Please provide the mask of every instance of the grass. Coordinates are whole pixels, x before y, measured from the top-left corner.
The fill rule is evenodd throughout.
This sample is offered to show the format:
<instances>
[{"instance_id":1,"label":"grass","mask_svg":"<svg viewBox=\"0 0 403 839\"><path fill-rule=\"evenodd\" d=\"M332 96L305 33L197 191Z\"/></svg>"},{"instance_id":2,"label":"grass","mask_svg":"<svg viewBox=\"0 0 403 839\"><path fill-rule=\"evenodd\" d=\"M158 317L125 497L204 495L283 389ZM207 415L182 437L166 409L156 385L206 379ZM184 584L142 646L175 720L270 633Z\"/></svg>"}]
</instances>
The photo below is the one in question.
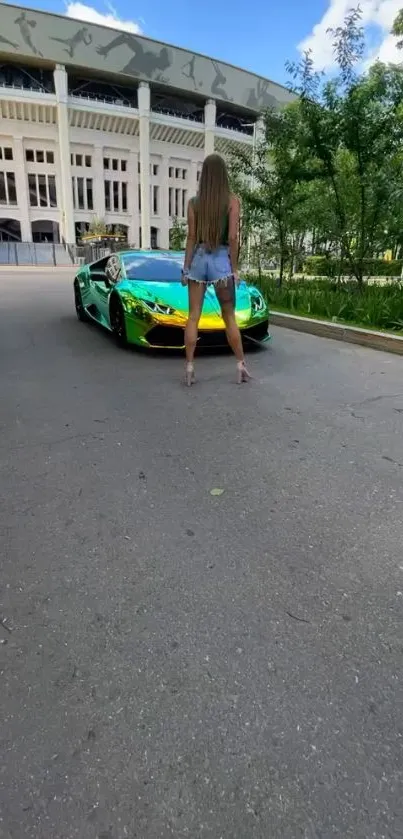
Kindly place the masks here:
<instances>
[{"instance_id":1,"label":"grass","mask_svg":"<svg viewBox=\"0 0 403 839\"><path fill-rule=\"evenodd\" d=\"M400 283L385 285L364 285L361 290L356 282L347 282L339 283L329 280L317 280L308 282L301 280L286 281L279 289L273 277L263 277L260 286L269 303L271 309L293 314L376 330L399 333L403 332L403 289Z\"/></svg>"}]
</instances>

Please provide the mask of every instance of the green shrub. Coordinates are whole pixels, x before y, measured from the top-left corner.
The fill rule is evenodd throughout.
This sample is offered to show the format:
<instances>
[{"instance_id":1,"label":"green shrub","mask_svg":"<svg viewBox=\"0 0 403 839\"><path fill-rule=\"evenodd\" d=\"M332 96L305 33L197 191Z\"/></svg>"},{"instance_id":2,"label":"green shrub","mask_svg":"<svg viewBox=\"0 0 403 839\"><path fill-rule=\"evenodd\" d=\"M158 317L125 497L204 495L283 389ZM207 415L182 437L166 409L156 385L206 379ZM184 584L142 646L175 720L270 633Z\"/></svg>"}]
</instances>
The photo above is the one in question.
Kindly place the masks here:
<instances>
[{"instance_id":1,"label":"green shrub","mask_svg":"<svg viewBox=\"0 0 403 839\"><path fill-rule=\"evenodd\" d=\"M286 282L280 288L272 277L263 277L261 283L261 288L267 299L271 309L285 310L297 314L368 326L378 329L403 330L403 289L400 283L385 286L365 285L361 290L355 281L339 283L328 279L307 281L302 280Z\"/></svg>"},{"instance_id":2,"label":"green shrub","mask_svg":"<svg viewBox=\"0 0 403 839\"><path fill-rule=\"evenodd\" d=\"M325 255L307 256L304 265L304 273L308 276L328 277L351 276L351 269L347 259L342 262L339 258L331 257ZM363 264L364 270L364 276L371 277L400 277L403 265L403 260L394 260L388 261L381 259L365 259Z\"/></svg>"}]
</instances>

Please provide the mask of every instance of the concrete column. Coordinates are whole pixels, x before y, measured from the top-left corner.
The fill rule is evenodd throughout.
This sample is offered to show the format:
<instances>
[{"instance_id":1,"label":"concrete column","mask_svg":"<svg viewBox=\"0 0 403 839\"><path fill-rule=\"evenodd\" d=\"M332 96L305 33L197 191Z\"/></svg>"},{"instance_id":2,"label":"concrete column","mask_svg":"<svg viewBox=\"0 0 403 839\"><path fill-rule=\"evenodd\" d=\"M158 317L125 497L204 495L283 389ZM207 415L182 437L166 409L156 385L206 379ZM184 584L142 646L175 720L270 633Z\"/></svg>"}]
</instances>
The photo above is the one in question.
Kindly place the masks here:
<instances>
[{"instance_id":1,"label":"concrete column","mask_svg":"<svg viewBox=\"0 0 403 839\"><path fill-rule=\"evenodd\" d=\"M138 247L139 245L139 227L140 221L138 203L138 186L139 182L138 169L139 154L132 149L129 153L128 170L128 210L130 215L129 222L129 244Z\"/></svg>"},{"instance_id":2,"label":"concrete column","mask_svg":"<svg viewBox=\"0 0 403 839\"><path fill-rule=\"evenodd\" d=\"M264 138L265 132L265 126L263 117L259 117L256 121L254 128L254 143L255 147L261 143Z\"/></svg>"},{"instance_id":3,"label":"concrete column","mask_svg":"<svg viewBox=\"0 0 403 839\"><path fill-rule=\"evenodd\" d=\"M142 248L149 250L151 245L150 238L150 133L149 129L150 117L150 88L148 83L140 81L138 89L139 133L140 165L141 217L142 241Z\"/></svg>"},{"instance_id":4,"label":"concrete column","mask_svg":"<svg viewBox=\"0 0 403 839\"><path fill-rule=\"evenodd\" d=\"M93 149L92 174L93 182L94 212L97 218L104 219L105 215L105 200L104 179L103 156L103 147L99 145L95 145Z\"/></svg>"},{"instance_id":5,"label":"concrete column","mask_svg":"<svg viewBox=\"0 0 403 839\"><path fill-rule=\"evenodd\" d=\"M27 178L27 174L25 168L25 163L23 143L22 138L15 137L13 143L13 150L15 165L15 176L17 197L18 207L20 211L21 239L24 242L32 242L32 232L29 215L29 209L30 205L29 198Z\"/></svg>"},{"instance_id":6,"label":"concrete column","mask_svg":"<svg viewBox=\"0 0 403 839\"><path fill-rule=\"evenodd\" d=\"M210 99L206 101L204 113L205 129L205 140L204 147L205 157L213 153L214 153L214 142L216 118L216 104L214 100Z\"/></svg>"},{"instance_id":7,"label":"concrete column","mask_svg":"<svg viewBox=\"0 0 403 839\"><path fill-rule=\"evenodd\" d=\"M160 165L160 176L159 180L160 188L160 216L161 220L160 231L160 246L164 249L169 249L169 232L171 225L171 219L169 213L169 156L163 156Z\"/></svg>"},{"instance_id":8,"label":"concrete column","mask_svg":"<svg viewBox=\"0 0 403 839\"><path fill-rule=\"evenodd\" d=\"M58 196L58 203L60 207L60 233L68 244L75 243L75 231L70 156L68 105L68 94L67 73L64 65L56 65L54 72L54 77L57 106L58 138L59 144L61 196Z\"/></svg>"}]
</instances>

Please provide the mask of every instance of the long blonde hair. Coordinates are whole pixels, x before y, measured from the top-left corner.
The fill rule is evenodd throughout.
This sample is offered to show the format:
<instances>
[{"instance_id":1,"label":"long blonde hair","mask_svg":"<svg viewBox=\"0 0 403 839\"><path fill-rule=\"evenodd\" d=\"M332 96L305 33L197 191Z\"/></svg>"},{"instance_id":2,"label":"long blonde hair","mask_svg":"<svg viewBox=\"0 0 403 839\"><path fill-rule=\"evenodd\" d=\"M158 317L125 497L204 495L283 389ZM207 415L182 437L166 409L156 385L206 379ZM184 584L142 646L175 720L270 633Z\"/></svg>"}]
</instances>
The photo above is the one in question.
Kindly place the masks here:
<instances>
[{"instance_id":1,"label":"long blonde hair","mask_svg":"<svg viewBox=\"0 0 403 839\"><path fill-rule=\"evenodd\" d=\"M205 158L201 173L197 198L194 204L197 242L201 243L212 251L218 248L222 241L224 226L229 209L230 197L229 179L226 165L222 157L217 154L211 154Z\"/></svg>"}]
</instances>

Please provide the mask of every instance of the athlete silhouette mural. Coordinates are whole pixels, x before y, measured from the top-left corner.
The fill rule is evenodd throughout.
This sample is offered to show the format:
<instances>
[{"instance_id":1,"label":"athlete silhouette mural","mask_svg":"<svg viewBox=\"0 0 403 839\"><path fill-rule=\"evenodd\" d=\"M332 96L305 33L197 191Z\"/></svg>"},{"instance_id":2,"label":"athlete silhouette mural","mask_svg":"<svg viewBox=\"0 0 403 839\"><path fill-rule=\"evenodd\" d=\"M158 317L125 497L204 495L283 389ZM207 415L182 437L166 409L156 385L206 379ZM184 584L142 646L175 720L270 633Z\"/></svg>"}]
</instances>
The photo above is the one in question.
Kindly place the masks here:
<instances>
[{"instance_id":1,"label":"athlete silhouette mural","mask_svg":"<svg viewBox=\"0 0 403 839\"><path fill-rule=\"evenodd\" d=\"M260 110L264 108L275 107L278 103L275 97L269 91L269 81L259 80L256 88L249 89L249 95L246 103L249 108L257 110Z\"/></svg>"},{"instance_id":2,"label":"athlete silhouette mural","mask_svg":"<svg viewBox=\"0 0 403 839\"><path fill-rule=\"evenodd\" d=\"M169 80L164 78L162 74L172 63L172 55L170 50L166 47L162 47L159 52L147 51L136 37L129 33L121 33L108 44L104 46L99 46L96 48L99 55L107 57L110 51L124 45L128 47L133 53L133 56L127 64L122 68L121 72L134 76L144 76L168 83Z\"/></svg>"},{"instance_id":3,"label":"athlete silhouette mural","mask_svg":"<svg viewBox=\"0 0 403 839\"><path fill-rule=\"evenodd\" d=\"M82 43L86 46L89 46L92 42L92 36L89 31L87 27L82 27L70 38L65 39L58 37L51 37L51 40L65 45L65 52L69 55L70 59L74 57L76 47Z\"/></svg>"},{"instance_id":4,"label":"athlete silhouette mural","mask_svg":"<svg viewBox=\"0 0 403 839\"><path fill-rule=\"evenodd\" d=\"M0 35L0 44L6 44L4 45L10 46L15 49L19 49L18 44L15 43Z\"/></svg>"},{"instance_id":5,"label":"athlete silhouette mural","mask_svg":"<svg viewBox=\"0 0 403 839\"><path fill-rule=\"evenodd\" d=\"M226 94L227 93L223 86L225 85L227 80L216 61L210 60L215 70L216 75L211 87L211 93L212 95L230 102L234 100Z\"/></svg>"},{"instance_id":6,"label":"athlete silhouette mural","mask_svg":"<svg viewBox=\"0 0 403 839\"><path fill-rule=\"evenodd\" d=\"M19 26L20 31L22 39L32 52L36 55L43 57L42 53L37 49L32 40L32 30L36 27L37 23L34 19L28 19L26 11L22 11L20 15L15 19L14 23Z\"/></svg>"},{"instance_id":7,"label":"athlete silhouette mural","mask_svg":"<svg viewBox=\"0 0 403 839\"><path fill-rule=\"evenodd\" d=\"M195 71L196 55L193 55L191 59L182 66L181 71L183 76L193 82L195 91L203 87L203 83L196 80Z\"/></svg>"}]
</instances>

